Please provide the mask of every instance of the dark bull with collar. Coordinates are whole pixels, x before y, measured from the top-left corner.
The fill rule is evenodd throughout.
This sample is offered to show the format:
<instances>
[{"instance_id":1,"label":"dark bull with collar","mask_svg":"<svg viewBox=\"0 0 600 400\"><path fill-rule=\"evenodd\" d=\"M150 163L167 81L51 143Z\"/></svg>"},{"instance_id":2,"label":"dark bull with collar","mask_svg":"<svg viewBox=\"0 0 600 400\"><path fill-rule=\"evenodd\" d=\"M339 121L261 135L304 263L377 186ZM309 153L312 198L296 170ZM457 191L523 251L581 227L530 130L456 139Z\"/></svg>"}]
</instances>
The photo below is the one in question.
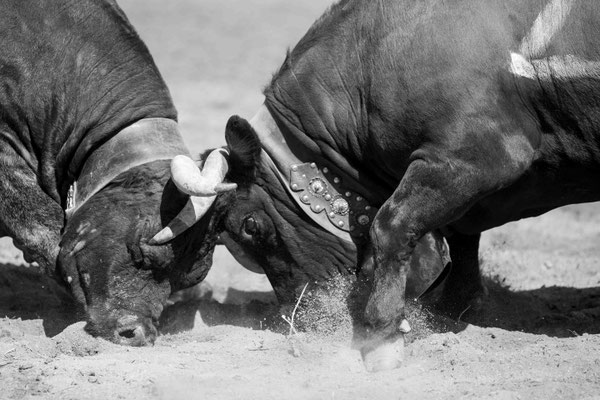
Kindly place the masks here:
<instances>
[{"instance_id":1,"label":"dark bull with collar","mask_svg":"<svg viewBox=\"0 0 600 400\"><path fill-rule=\"evenodd\" d=\"M244 252L246 264L262 266L282 303L294 302L304 282L325 279L338 273L354 273L357 258L363 269L372 270L373 286L363 316L371 338L363 348L364 363L371 370L394 368L401 363L403 333L407 330L403 302L412 284L408 280L413 267L439 269L445 264L443 235L448 241L453 269L446 280L441 303L454 312L462 310L483 291L478 262L479 233L510 221L535 216L562 205L600 200L600 7L598 1L578 0L521 1L495 0L453 2L386 0L341 0L321 17L289 54L267 88L265 104L250 122L235 116L225 129L231 164L227 179L240 185L235 194L220 195L220 223L216 225L232 252Z\"/></svg>"},{"instance_id":2,"label":"dark bull with collar","mask_svg":"<svg viewBox=\"0 0 600 400\"><path fill-rule=\"evenodd\" d=\"M147 49L114 1L28 1L2 1L0 11L0 236L10 236L29 262L36 261L68 289L85 311L90 332L121 344L142 345L153 343L156 333L156 322L171 291L190 286L202 280L209 269L216 234L207 233L211 224L198 224L164 247L148 245L150 238L181 211L210 206L216 196L208 196L194 203L170 181L169 164L173 157L188 153L177 128L176 112L167 89ZM222 180L226 168L208 180Z\"/></svg>"}]
</instances>

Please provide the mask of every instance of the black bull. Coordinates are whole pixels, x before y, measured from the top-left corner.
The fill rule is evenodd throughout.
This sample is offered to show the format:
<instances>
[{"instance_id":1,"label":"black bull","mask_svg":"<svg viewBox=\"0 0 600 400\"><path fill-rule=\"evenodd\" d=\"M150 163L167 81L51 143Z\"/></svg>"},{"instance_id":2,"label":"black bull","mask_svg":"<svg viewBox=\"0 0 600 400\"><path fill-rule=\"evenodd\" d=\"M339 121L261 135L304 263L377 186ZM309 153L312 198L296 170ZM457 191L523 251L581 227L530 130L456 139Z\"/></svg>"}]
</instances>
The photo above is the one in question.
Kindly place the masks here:
<instances>
[{"instance_id":1,"label":"black bull","mask_svg":"<svg viewBox=\"0 0 600 400\"><path fill-rule=\"evenodd\" d=\"M65 285L87 312L89 330L119 343L137 345L152 343L156 334L155 324L171 291L192 285L204 278L210 266L212 240L200 223L166 246L148 246L149 239L187 203L188 199L169 180L169 158L187 152L177 128L176 112L168 91L147 49L114 1L82 0L75 1L7 0L0 3L0 236L11 236L28 261L36 261ZM74 202L68 202L69 187L75 182Z\"/></svg>"},{"instance_id":2,"label":"black bull","mask_svg":"<svg viewBox=\"0 0 600 400\"><path fill-rule=\"evenodd\" d=\"M460 307L482 291L478 261L479 233L512 220L535 216L562 205L600 200L600 7L595 0L512 1L508 0L461 1L347 0L334 5L311 28L291 52L266 89L264 105L250 122L232 116L226 128L226 139L231 153L228 179L240 186L235 194L219 195L215 217L225 242L240 257L263 268L282 302L292 302L305 282L355 271L356 260L373 275L373 287L363 316L371 338L362 350L368 369L393 368L401 360L402 332L408 328L404 319L405 283L413 252L421 246L442 252L441 234L448 240L453 266L445 286L444 300Z\"/></svg>"}]
</instances>

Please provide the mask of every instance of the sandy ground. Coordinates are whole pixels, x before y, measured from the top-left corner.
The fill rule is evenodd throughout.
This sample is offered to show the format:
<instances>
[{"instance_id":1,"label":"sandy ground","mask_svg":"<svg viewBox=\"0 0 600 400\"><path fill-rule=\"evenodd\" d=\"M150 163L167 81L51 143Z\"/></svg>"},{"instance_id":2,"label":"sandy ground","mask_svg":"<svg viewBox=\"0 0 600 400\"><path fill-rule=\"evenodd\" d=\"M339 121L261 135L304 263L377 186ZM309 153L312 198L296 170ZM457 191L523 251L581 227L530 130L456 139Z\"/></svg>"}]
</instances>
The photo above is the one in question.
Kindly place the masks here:
<instances>
[{"instance_id":1,"label":"sandy ground","mask_svg":"<svg viewBox=\"0 0 600 400\"><path fill-rule=\"evenodd\" d=\"M319 325L320 333L289 335L262 329L277 307L266 304L274 298L264 277L242 270L224 250L217 253L214 266L203 288L195 289L196 299L170 307L163 319L163 334L152 348L124 348L86 335L65 302L55 295L54 284L25 262L7 239L0 240L0 372L0 399L266 399L471 399L600 399L600 203L562 208L538 218L513 223L483 234L481 258L489 292L481 311L467 311L459 321L447 321L413 306L411 316L414 331L410 335L405 365L396 371L374 374L364 373L357 350L353 349L351 329L339 315ZM329 4L324 0L285 1L281 0L179 0L171 2L152 0L123 0L119 1L150 48L178 104L185 140L194 151L223 144L223 125L231 113L250 117L262 100L260 90L283 59L286 47L294 44L311 23Z\"/></svg>"}]
</instances>

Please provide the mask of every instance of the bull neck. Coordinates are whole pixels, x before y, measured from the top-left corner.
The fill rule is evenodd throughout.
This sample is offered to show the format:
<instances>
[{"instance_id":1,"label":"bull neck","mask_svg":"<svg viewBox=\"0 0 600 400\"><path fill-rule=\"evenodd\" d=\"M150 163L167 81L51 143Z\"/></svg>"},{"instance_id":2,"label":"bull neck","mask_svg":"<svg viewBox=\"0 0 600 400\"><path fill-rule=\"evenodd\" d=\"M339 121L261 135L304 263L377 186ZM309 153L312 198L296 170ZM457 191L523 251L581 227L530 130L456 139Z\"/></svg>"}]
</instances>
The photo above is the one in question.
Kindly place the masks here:
<instances>
[{"instance_id":1,"label":"bull neck","mask_svg":"<svg viewBox=\"0 0 600 400\"><path fill-rule=\"evenodd\" d=\"M272 171L299 208L319 226L347 242L362 243L367 239L370 226L381 203L377 203L374 196L382 192L370 192L360 181L353 179L324 156L320 157L295 142L290 142L286 139L268 107L264 104L250 121L260 141L262 149L261 160L264 167ZM289 134L287 138L293 138Z\"/></svg>"},{"instance_id":2,"label":"bull neck","mask_svg":"<svg viewBox=\"0 0 600 400\"><path fill-rule=\"evenodd\" d=\"M300 123L285 116L293 115L285 105L267 96L264 104L280 130L287 146L297 159L306 162L314 162L327 168L334 174L345 177L347 188L362 194L373 205L380 206L389 196L389 189L370 178L366 172L354 167L349 161L343 149L337 150L324 141L318 141L302 128Z\"/></svg>"},{"instance_id":3,"label":"bull neck","mask_svg":"<svg viewBox=\"0 0 600 400\"><path fill-rule=\"evenodd\" d=\"M181 154L190 155L178 130L177 123L173 120L165 118L146 118L127 126L89 154L72 186L67 207L70 216L89 199L122 173L138 166L154 161L167 160Z\"/></svg>"}]
</instances>

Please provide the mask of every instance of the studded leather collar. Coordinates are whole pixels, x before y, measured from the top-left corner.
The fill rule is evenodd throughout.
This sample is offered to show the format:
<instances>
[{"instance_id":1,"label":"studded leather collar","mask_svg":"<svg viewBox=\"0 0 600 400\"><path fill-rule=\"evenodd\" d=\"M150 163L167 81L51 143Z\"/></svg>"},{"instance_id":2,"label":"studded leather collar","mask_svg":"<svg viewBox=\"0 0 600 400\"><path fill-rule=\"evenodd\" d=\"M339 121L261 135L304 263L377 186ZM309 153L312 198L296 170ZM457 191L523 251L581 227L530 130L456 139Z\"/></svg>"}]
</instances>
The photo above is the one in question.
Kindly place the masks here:
<instances>
[{"instance_id":1,"label":"studded leather collar","mask_svg":"<svg viewBox=\"0 0 600 400\"><path fill-rule=\"evenodd\" d=\"M164 118L149 118L138 121L122 130L91 153L85 162L77 178L70 188L66 206L67 215L71 215L90 198L122 173L134 167L153 161L171 159L175 156L182 154L189 155L175 121Z\"/></svg>"},{"instance_id":2,"label":"studded leather collar","mask_svg":"<svg viewBox=\"0 0 600 400\"><path fill-rule=\"evenodd\" d=\"M367 240L370 227L378 209L369 203L365 194L349 189L350 185L355 189L358 184L348 185L350 178L334 171L335 167L325 165L309 160L305 162L299 159L288 146L280 130L272 126L265 129L255 129L261 142L263 149L262 156L263 162L275 172L285 188L301 209L315 222L320 226L331 233L349 242L363 242ZM269 112L264 106L259 112Z\"/></svg>"}]
</instances>

